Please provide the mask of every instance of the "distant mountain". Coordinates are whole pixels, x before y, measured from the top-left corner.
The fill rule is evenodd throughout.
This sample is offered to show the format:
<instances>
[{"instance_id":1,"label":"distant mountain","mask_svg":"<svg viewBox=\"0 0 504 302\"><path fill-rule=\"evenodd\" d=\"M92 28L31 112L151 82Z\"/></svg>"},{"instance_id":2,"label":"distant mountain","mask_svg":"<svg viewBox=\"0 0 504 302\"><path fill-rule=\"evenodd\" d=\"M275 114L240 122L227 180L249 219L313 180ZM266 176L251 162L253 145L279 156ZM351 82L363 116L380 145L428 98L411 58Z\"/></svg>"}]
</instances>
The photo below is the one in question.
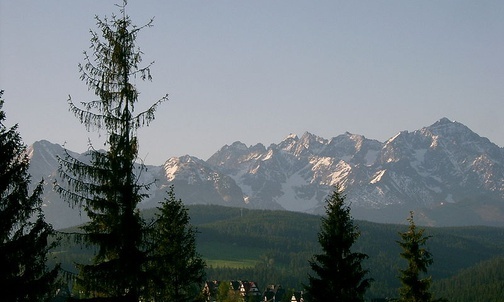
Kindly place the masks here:
<instances>
[{"instance_id":1,"label":"distant mountain","mask_svg":"<svg viewBox=\"0 0 504 302\"><path fill-rule=\"evenodd\" d=\"M345 133L327 140L307 132L300 137L291 134L280 142L266 147L261 144L250 146L237 142L222 147L206 161L188 155L168 159L162 167L149 167L141 174L145 179L156 180L149 199L142 204L143 208L155 207L164 196L167 186L174 184L177 196L188 204L215 204L258 209L280 209L311 213L323 213L325 198L336 184L340 184L345 191L355 218L379 222L403 222L411 209L419 212L418 223L428 225L468 225L475 224L504 226L504 149L473 132L461 123L442 118L432 125L412 132L403 131L383 143L357 134ZM63 150L60 146L42 140L30 147L31 161L30 171L35 181L39 175L45 175L49 179L56 177L57 163L54 156ZM53 212L48 200L47 212ZM54 197L46 190L52 201Z\"/></svg>"}]
</instances>

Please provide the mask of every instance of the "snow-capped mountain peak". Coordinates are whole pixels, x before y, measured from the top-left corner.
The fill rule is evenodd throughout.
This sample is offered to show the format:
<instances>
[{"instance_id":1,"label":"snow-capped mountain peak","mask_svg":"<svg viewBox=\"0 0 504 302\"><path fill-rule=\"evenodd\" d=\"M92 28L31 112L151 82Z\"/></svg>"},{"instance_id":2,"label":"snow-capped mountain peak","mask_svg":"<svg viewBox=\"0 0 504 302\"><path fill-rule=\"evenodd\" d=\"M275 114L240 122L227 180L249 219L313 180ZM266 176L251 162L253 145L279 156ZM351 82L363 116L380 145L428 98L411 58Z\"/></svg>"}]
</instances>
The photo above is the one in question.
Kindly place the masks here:
<instances>
[{"instance_id":1,"label":"snow-capped mountain peak","mask_svg":"<svg viewBox=\"0 0 504 302\"><path fill-rule=\"evenodd\" d=\"M494 225L504 225L504 149L473 132L463 124L443 118L431 125L411 132L401 131L386 141L382 142L347 132L328 139L306 132L300 137L292 133L278 143L266 147L260 143L250 147L238 141L222 147L206 161L188 155L170 158L160 167L149 167L141 179L156 180L149 199L142 203L142 207L153 207L164 198L167 186L174 183L176 194L186 203L210 203L253 208L278 209L316 213L323 213L324 200L337 183L345 190L347 201L351 204L354 217L386 222L403 221L409 210L424 208L430 211L441 211L449 204L470 203L474 210L472 215L479 217L477 221ZM64 153L63 147L41 140L28 149L31 160L30 170L34 178L56 176L57 164L56 156ZM58 203L47 200L48 211ZM405 213L398 219L394 213ZM491 206L484 202L493 202Z\"/></svg>"}]
</instances>

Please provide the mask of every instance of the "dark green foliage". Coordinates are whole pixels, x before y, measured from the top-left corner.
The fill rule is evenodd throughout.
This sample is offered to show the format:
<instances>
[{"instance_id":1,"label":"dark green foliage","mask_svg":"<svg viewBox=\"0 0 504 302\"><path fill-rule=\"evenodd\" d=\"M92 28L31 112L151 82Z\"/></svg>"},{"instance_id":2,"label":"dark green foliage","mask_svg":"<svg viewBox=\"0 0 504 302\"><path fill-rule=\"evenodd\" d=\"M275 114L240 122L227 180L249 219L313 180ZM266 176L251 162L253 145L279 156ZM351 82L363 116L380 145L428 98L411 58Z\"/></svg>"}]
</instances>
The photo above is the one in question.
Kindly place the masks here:
<instances>
[{"instance_id":1,"label":"dark green foliage","mask_svg":"<svg viewBox=\"0 0 504 302\"><path fill-rule=\"evenodd\" d=\"M90 147L89 155L90 162L82 161L69 155L60 159L60 174L66 185L57 184L56 189L62 197L71 203L82 207L92 221L81 228L86 232L81 236L87 243L99 247L92 263L79 265L80 284L90 296L105 297L123 297L137 302L147 287L145 239L148 234L148 229L138 212L137 205L146 197L144 193L150 185L138 183L137 176L141 174L143 168L137 168L136 163L138 151L137 129L153 120L156 107L165 97L140 114L135 113L139 95L133 82L136 77L151 80L149 67L139 67L142 52L135 45L137 34L142 28L151 26L151 22L142 27L135 27L125 12L126 1L120 8L121 16L112 16L111 20L96 18L101 34L92 32L91 45L93 52L91 56L85 55L85 64L79 65L81 72L81 78L99 99L94 101L82 102L79 107L69 99L70 109L88 130L101 129L106 132L108 150L101 152Z\"/></svg>"},{"instance_id":2,"label":"dark green foliage","mask_svg":"<svg viewBox=\"0 0 504 302\"><path fill-rule=\"evenodd\" d=\"M175 198L174 188L172 185L167 193L168 196L159 208L156 214L156 218L150 239L153 245L149 255L149 272L153 274L151 280L153 290L152 297L157 301L193 301L195 296L199 294L204 278L204 272L205 264L196 250L196 230L190 224L190 220L188 212L181 200Z\"/></svg>"},{"instance_id":3,"label":"dark green foliage","mask_svg":"<svg viewBox=\"0 0 504 302\"><path fill-rule=\"evenodd\" d=\"M269 284L280 284L284 288L291 291L300 291L306 282L310 268L307 260L314 254L320 252L320 246L317 241L317 233L320 228L320 216L284 211L252 210L211 205L188 205L192 224L198 227L197 242L197 250L210 266L206 268L207 280L255 280L262 291ZM464 271L485 261L504 254L504 229L492 227L459 227L455 228L424 228L432 236L429 240L429 249L436 258L428 270L433 279L432 291L434 295L452 298L451 293L458 291L456 280ZM370 270L369 274L374 280L366 294L367 300L397 296L397 290L400 286L397 271L405 265L406 261L399 256L401 249L397 243L398 233L404 231L405 225L381 224L363 221L355 221L361 234L354 246L356 251L361 251L370 256L362 263ZM85 260L84 249L61 245L57 254L59 259L69 259L61 262L64 267L70 267L72 258L68 253L74 254ZM465 290L470 292L472 288L482 288L493 279L496 287L500 279L491 274L486 278L473 278ZM499 296L489 291L479 297L479 301L498 301ZM155 209L150 209L141 213L149 221L155 216ZM459 302L472 302L472 299L458 299ZM239 266L229 266L235 262L239 262ZM478 276L484 276L483 267Z\"/></svg>"},{"instance_id":4,"label":"dark green foliage","mask_svg":"<svg viewBox=\"0 0 504 302\"><path fill-rule=\"evenodd\" d=\"M3 123L5 119L5 115L2 109L4 102L1 98L4 91L0 91L0 261L1 265L0 272L0 283L3 289L1 297L5 301L44 301L49 299L53 293L55 280L57 276L57 267L51 270L47 270L46 263L49 249L55 245L48 243L48 239L54 232L51 226L46 223L41 209L42 205L42 181L37 185L31 194L29 193L30 179L28 172L29 160L26 154L26 149L17 130L17 125L8 129Z\"/></svg>"},{"instance_id":5,"label":"dark green foliage","mask_svg":"<svg viewBox=\"0 0 504 302\"><path fill-rule=\"evenodd\" d=\"M401 282L402 286L399 290L400 297L397 301L406 302L427 302L434 301L430 289L432 281L431 277L424 277L428 270L428 268L433 262L432 254L424 247L430 236L424 236L424 229L418 229L414 223L413 212L410 212L409 223L409 229L405 232L399 233L401 239L398 243L402 249L401 255L407 262L407 268L399 270L400 274L399 278Z\"/></svg>"},{"instance_id":6,"label":"dark green foliage","mask_svg":"<svg viewBox=\"0 0 504 302\"><path fill-rule=\"evenodd\" d=\"M309 271L308 259L320 248L315 240L320 223L320 217L293 212L261 210L253 210L215 206L190 206L191 221L203 223L198 228L198 250L207 258L228 261L248 261L249 265L242 267L230 267L226 264L218 266L208 266L207 271L207 279L212 280L231 280L235 279L256 281L261 286L272 283L279 283L285 287L300 288L302 283L306 283L306 276Z\"/></svg>"},{"instance_id":7,"label":"dark green foliage","mask_svg":"<svg viewBox=\"0 0 504 302\"><path fill-rule=\"evenodd\" d=\"M213 266L206 269L209 280L247 279L257 281L262 289L266 284L278 282L285 288L301 289L301 284L306 282L306 275L309 271L307 261L314 252L319 252L315 236L320 226L320 216L282 211L243 210L240 217L240 209L215 206L193 205L189 207L192 221L200 221L198 241L198 248L205 259L227 259L231 260L255 258L260 263L251 266L238 268ZM459 227L455 228L424 228L432 236L429 240L429 249L436 257L435 262L428 268L433 278L433 293L437 296L452 297L448 292L457 290L455 283L448 283L446 288L441 289L435 285L443 279L455 276L462 269L470 267L482 261L504 253L504 229L491 227ZM397 271L407 263L400 256L401 248L396 242L398 233L404 230L404 225L382 224L363 221L357 221L361 235L355 245L355 250L364 252L370 257L363 262L371 270L369 274L374 280L366 294L367 299L396 297L400 283L397 277ZM273 265L266 269L262 259L267 257L275 259ZM490 291L480 299L496 297ZM250 253L242 253L245 248ZM458 301L473 301L470 299Z\"/></svg>"},{"instance_id":8,"label":"dark green foliage","mask_svg":"<svg viewBox=\"0 0 504 302\"><path fill-rule=\"evenodd\" d=\"M309 283L306 288L311 301L315 302L320 301L364 301L364 295L367 289L370 285L371 279L364 278L369 271L362 269L362 261L368 258L366 254L352 251L352 247L359 236L359 232L354 224L350 214L350 207L345 204L345 196L336 187L332 194L326 200L326 216L322 218L322 222L321 229L318 236L318 240L322 249L322 253L314 255L310 263L311 268L316 275L309 275Z\"/></svg>"},{"instance_id":9,"label":"dark green foliage","mask_svg":"<svg viewBox=\"0 0 504 302\"><path fill-rule=\"evenodd\" d=\"M463 270L455 276L433 284L433 290L437 292L442 292L444 296L449 297L451 302L463 302L467 301L476 302L501 302L504 296L504 257L500 256L481 262L474 266Z\"/></svg>"}]
</instances>

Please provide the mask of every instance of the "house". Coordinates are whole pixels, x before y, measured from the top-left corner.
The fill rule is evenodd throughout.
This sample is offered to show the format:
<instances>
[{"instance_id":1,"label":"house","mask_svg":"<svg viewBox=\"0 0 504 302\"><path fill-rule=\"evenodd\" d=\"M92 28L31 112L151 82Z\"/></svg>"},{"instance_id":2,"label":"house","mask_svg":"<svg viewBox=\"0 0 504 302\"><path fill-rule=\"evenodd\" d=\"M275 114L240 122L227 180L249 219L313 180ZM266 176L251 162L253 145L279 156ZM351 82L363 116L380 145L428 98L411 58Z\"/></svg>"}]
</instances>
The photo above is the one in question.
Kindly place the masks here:
<instances>
[{"instance_id":1,"label":"house","mask_svg":"<svg viewBox=\"0 0 504 302\"><path fill-rule=\"evenodd\" d=\"M281 301L284 297L286 293L284 289L279 285L268 285L265 290L263 294L263 298L262 300L266 302L276 302Z\"/></svg>"},{"instance_id":2,"label":"house","mask_svg":"<svg viewBox=\"0 0 504 302\"><path fill-rule=\"evenodd\" d=\"M256 282L252 281L231 280L229 283L229 288L232 292L234 291L237 295L241 296L243 301L251 301L255 300L260 301L262 294L260 291ZM203 290L202 290L207 302L217 302L219 287L221 285L221 281L215 280L213 281L206 281Z\"/></svg>"},{"instance_id":3,"label":"house","mask_svg":"<svg viewBox=\"0 0 504 302\"><path fill-rule=\"evenodd\" d=\"M262 296L262 293L260 292L256 282L250 281L239 281L240 283L240 293L242 297L258 297Z\"/></svg>"},{"instance_id":4,"label":"house","mask_svg":"<svg viewBox=\"0 0 504 302\"><path fill-rule=\"evenodd\" d=\"M303 293L303 291L299 291L301 292L294 292L291 299L291 302L304 302Z\"/></svg>"}]
</instances>

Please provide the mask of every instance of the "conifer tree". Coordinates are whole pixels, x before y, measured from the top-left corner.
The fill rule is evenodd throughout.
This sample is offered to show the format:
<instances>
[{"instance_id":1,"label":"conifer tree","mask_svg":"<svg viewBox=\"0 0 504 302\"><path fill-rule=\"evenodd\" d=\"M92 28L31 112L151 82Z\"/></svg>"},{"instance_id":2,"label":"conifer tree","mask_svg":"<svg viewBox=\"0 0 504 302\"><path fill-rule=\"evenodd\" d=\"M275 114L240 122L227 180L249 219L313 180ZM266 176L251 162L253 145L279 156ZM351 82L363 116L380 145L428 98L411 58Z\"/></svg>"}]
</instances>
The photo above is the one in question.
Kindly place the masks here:
<instances>
[{"instance_id":1,"label":"conifer tree","mask_svg":"<svg viewBox=\"0 0 504 302\"><path fill-rule=\"evenodd\" d=\"M118 298L124 301L139 301L145 294L147 278L145 268L146 264L145 237L148 232L146 225L139 213L137 206L146 196L149 184L138 183L138 177L144 168L137 165L138 149L137 130L142 126L148 125L154 118L155 108L168 97L166 95L143 112L135 113L139 94L134 83L135 79L151 80L150 67L152 63L140 67L142 53L135 44L137 35L143 28L151 26L152 20L142 27L134 26L125 11L126 1L120 6L120 16L112 15L111 19L96 17L97 25L102 33L92 32L91 43L92 55L85 54L85 63L79 65L82 79L99 99L76 104L69 98L70 109L88 130L105 131L107 151L99 151L90 146L89 160L81 160L68 155L60 159L60 175L64 181L56 184L55 188L70 204L80 206L90 218L90 222L83 227L84 232L83 239L89 244L97 247L97 252L91 264L79 265L80 282L90 297Z\"/></svg>"},{"instance_id":2,"label":"conifer tree","mask_svg":"<svg viewBox=\"0 0 504 302\"><path fill-rule=\"evenodd\" d=\"M326 216L322 218L321 230L319 231L318 238L323 253L314 255L310 263L311 268L316 275L309 275L309 283L306 287L310 301L316 302L321 301L364 301L364 295L372 280L365 277L368 271L362 268L362 261L367 258L366 254L356 252L352 252L351 248L358 238L360 234L357 229L350 214L350 208L345 202L345 197L337 185L332 193L326 200Z\"/></svg>"},{"instance_id":3,"label":"conifer tree","mask_svg":"<svg viewBox=\"0 0 504 302\"><path fill-rule=\"evenodd\" d=\"M0 91L0 261L1 265L0 272L0 283L3 289L0 296L3 301L47 301L54 293L54 285L57 275L57 267L50 270L45 266L49 251L52 245L48 243L48 238L55 233L51 226L45 222L41 208L42 181L37 185L31 194L29 193L30 177L28 173L29 161L26 153L26 149L17 130L17 125L7 128L3 123L5 115L2 109L4 103L1 97L4 91Z\"/></svg>"},{"instance_id":4,"label":"conifer tree","mask_svg":"<svg viewBox=\"0 0 504 302\"><path fill-rule=\"evenodd\" d=\"M190 225L190 219L187 208L182 204L182 200L176 199L173 184L167 192L168 196L159 208L154 225L151 239L153 244L150 254L150 264L153 272L152 287L154 290L155 301L176 301L180 302L193 301L201 292L201 286L204 280L205 273L204 272L205 264L196 250L196 230Z\"/></svg>"},{"instance_id":5,"label":"conifer tree","mask_svg":"<svg viewBox=\"0 0 504 302\"><path fill-rule=\"evenodd\" d=\"M424 229L418 229L414 223L413 212L410 212L410 217L408 218L409 226L407 231L403 233L399 233L401 239L398 243L402 249L401 255L407 262L407 268L399 270L400 274L399 278L401 282L402 286L399 290L400 297L397 301L404 302L418 302L443 301L443 299L435 300L429 290L432 281L430 277L421 277L427 273L429 266L434 262L431 253L424 247L430 236L424 236Z\"/></svg>"}]
</instances>

